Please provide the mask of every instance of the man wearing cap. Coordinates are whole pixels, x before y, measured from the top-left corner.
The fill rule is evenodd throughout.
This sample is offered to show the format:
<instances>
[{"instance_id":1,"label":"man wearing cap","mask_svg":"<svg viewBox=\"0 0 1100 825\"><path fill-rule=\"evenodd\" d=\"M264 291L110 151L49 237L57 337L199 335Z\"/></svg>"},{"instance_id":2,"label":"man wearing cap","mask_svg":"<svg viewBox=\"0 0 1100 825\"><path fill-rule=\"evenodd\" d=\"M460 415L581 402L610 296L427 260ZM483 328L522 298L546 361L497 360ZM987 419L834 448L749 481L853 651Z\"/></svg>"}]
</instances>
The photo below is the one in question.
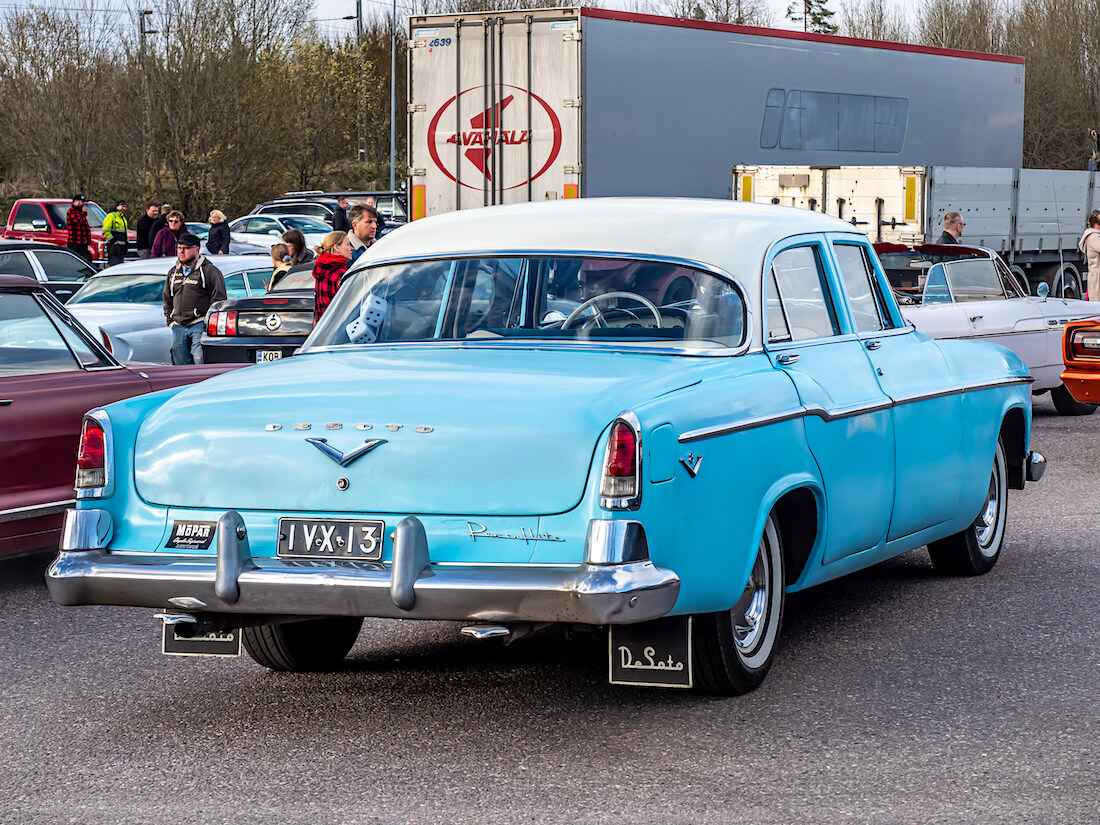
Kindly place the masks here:
<instances>
[{"instance_id":1,"label":"man wearing cap","mask_svg":"<svg viewBox=\"0 0 1100 825\"><path fill-rule=\"evenodd\" d=\"M128 246L128 224L125 214L127 207L126 201L121 200L116 203L115 210L105 216L102 228L107 242L107 258L108 266L123 262Z\"/></svg>"},{"instance_id":2,"label":"man wearing cap","mask_svg":"<svg viewBox=\"0 0 1100 825\"><path fill-rule=\"evenodd\" d=\"M177 240L177 262L167 275L163 295L163 303L166 320L173 333L171 352L172 364L203 364L201 341L204 318L211 304L227 298L223 274L200 252L200 240L190 232L182 232Z\"/></svg>"},{"instance_id":3,"label":"man wearing cap","mask_svg":"<svg viewBox=\"0 0 1100 825\"><path fill-rule=\"evenodd\" d=\"M90 227L84 209L86 199L83 194L77 194L72 197L72 205L66 216L66 225L68 232L68 239L67 248L75 254L92 263L93 257L89 247L92 241Z\"/></svg>"}]
</instances>

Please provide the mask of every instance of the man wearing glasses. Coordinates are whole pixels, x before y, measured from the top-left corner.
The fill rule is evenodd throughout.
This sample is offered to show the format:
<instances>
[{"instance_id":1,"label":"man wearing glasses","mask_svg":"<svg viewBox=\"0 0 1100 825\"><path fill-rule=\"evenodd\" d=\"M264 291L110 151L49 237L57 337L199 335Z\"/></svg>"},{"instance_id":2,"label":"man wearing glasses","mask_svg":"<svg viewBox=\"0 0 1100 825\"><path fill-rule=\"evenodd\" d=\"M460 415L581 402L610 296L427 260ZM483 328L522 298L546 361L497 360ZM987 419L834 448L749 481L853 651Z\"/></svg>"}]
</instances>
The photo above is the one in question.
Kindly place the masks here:
<instances>
[{"instance_id":1,"label":"man wearing glasses","mask_svg":"<svg viewBox=\"0 0 1100 825\"><path fill-rule=\"evenodd\" d=\"M956 244L963 231L965 224L963 217L957 212L952 211L947 213L944 217L944 230L937 242L940 244Z\"/></svg>"}]
</instances>

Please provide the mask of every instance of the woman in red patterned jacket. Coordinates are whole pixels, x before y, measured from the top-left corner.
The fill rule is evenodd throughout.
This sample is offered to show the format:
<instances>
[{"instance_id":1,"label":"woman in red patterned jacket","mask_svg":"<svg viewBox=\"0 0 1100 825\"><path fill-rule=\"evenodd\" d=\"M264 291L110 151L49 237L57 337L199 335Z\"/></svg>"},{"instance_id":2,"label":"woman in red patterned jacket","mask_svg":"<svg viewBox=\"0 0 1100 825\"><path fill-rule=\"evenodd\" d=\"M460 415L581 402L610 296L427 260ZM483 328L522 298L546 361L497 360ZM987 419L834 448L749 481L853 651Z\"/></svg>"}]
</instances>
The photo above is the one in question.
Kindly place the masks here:
<instances>
[{"instance_id":1,"label":"woman in red patterned jacket","mask_svg":"<svg viewBox=\"0 0 1100 825\"><path fill-rule=\"evenodd\" d=\"M325 236L320 246L316 247L317 256L314 262L313 273L315 280L315 292L314 325L319 321L339 288L342 279L351 261L352 248L346 232L334 231Z\"/></svg>"}]
</instances>

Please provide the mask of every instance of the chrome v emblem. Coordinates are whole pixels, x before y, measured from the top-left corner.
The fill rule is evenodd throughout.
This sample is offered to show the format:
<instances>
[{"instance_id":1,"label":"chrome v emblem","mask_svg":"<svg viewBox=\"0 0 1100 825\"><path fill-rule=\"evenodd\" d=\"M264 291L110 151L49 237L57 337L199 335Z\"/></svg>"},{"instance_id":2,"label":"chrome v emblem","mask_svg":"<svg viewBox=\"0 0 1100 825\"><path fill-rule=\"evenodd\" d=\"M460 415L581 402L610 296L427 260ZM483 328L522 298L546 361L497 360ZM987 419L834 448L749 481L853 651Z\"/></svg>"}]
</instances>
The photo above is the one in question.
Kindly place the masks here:
<instances>
[{"instance_id":1,"label":"chrome v emblem","mask_svg":"<svg viewBox=\"0 0 1100 825\"><path fill-rule=\"evenodd\" d=\"M304 440L314 445L323 453L341 466L347 466L359 457L368 453L380 445L386 443L387 439L375 439L367 440L364 445L346 453L341 452L328 444L327 439L321 438L308 438Z\"/></svg>"}]
</instances>

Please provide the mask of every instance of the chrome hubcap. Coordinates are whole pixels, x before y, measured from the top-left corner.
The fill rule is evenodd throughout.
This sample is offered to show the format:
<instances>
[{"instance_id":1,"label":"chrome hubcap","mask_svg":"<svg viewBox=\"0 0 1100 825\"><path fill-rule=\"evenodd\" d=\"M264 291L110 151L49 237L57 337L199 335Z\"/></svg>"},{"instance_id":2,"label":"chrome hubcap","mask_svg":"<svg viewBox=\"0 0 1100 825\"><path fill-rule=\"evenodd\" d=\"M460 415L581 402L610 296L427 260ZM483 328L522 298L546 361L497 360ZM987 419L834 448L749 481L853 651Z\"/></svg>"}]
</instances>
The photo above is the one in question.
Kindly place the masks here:
<instances>
[{"instance_id":1,"label":"chrome hubcap","mask_svg":"<svg viewBox=\"0 0 1100 825\"><path fill-rule=\"evenodd\" d=\"M770 569L765 553L765 549L762 545L741 598L732 609L735 641L739 649L744 653L751 652L757 645L766 629L766 617L771 581Z\"/></svg>"},{"instance_id":2,"label":"chrome hubcap","mask_svg":"<svg viewBox=\"0 0 1100 825\"><path fill-rule=\"evenodd\" d=\"M989 489L985 503L975 523L976 537L979 546L984 549L989 547L995 538L998 526L998 519L1000 507L1000 496L998 470L996 466L991 476Z\"/></svg>"}]
</instances>

